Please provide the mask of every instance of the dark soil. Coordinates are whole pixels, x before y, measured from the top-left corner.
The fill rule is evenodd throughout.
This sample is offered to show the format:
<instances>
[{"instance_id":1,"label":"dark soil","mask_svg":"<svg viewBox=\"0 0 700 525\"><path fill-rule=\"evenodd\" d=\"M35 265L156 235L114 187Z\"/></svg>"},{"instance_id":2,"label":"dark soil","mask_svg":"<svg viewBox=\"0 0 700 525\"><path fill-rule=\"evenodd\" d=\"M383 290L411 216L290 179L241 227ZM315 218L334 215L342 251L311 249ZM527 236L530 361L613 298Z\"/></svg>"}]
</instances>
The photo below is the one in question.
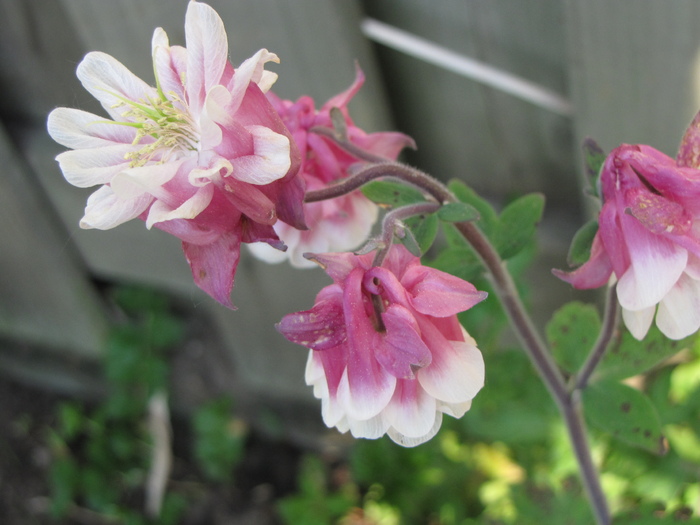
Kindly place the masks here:
<instances>
[{"instance_id":1,"label":"dark soil","mask_svg":"<svg viewBox=\"0 0 700 525\"><path fill-rule=\"evenodd\" d=\"M294 492L299 462L302 452L298 447L282 441L269 439L251 432L248 437L244 459L236 468L233 484L215 484L205 481L192 460L189 425L186 421L174 420L173 425L173 465L169 488L185 495L189 505L180 523L184 525L269 525L282 523L275 509L275 500ZM48 428L56 423L55 412L57 404L64 400L62 396L32 388L0 374L0 522L4 525L90 525L115 524L100 515L78 506L72 507L67 518L57 519L51 516L49 510L51 501L50 486L48 482L49 468L52 460L46 437Z\"/></svg>"}]
</instances>

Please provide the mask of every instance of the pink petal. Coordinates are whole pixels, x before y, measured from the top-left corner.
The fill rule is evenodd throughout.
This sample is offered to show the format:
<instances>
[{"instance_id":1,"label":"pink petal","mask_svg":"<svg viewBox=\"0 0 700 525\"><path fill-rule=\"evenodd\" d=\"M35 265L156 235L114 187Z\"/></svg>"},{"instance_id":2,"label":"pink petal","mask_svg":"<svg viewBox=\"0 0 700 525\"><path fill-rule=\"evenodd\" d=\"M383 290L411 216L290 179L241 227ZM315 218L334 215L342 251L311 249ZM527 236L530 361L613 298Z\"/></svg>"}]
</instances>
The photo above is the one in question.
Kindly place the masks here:
<instances>
[{"instance_id":1,"label":"pink petal","mask_svg":"<svg viewBox=\"0 0 700 525\"><path fill-rule=\"evenodd\" d=\"M625 214L620 218L631 261L630 266L620 278L617 287L618 298L622 307L629 310L640 310L656 304L666 295L673 285L677 282L687 263L688 256L687 251L660 236L652 234L634 218Z\"/></svg>"},{"instance_id":2,"label":"pink petal","mask_svg":"<svg viewBox=\"0 0 700 525\"><path fill-rule=\"evenodd\" d=\"M236 232L230 231L221 234L217 240L209 244L199 245L183 242L183 249L188 262L191 268L195 284L221 304L233 309L230 297L234 282L234 278L240 255L240 239Z\"/></svg>"},{"instance_id":3,"label":"pink petal","mask_svg":"<svg viewBox=\"0 0 700 525\"><path fill-rule=\"evenodd\" d=\"M334 295L330 296L326 295L325 300L316 301L312 309L287 315L275 326L288 340L314 350L326 350L337 346L347 339L343 316L342 297L342 291L338 289Z\"/></svg>"},{"instance_id":4,"label":"pink petal","mask_svg":"<svg viewBox=\"0 0 700 525\"><path fill-rule=\"evenodd\" d=\"M112 178L111 185L113 191L121 198L132 198L147 193L157 197L166 196L162 186L174 178L184 161L181 159L176 161L160 164L151 164L140 167L123 169Z\"/></svg>"},{"instance_id":5,"label":"pink petal","mask_svg":"<svg viewBox=\"0 0 700 525\"><path fill-rule=\"evenodd\" d=\"M391 304L382 315L382 319L386 328L386 335L384 339L384 343L375 348L375 356L384 369L399 379L414 379L414 371L429 365L431 361L431 354L426 344L422 341L418 325L409 310L397 304Z\"/></svg>"},{"instance_id":6,"label":"pink petal","mask_svg":"<svg viewBox=\"0 0 700 525\"><path fill-rule=\"evenodd\" d=\"M486 298L488 293L477 291L475 287L470 283L452 275L425 266L413 266L407 270L401 281L411 296L411 304L418 312L437 317L447 317L469 309Z\"/></svg>"},{"instance_id":7,"label":"pink petal","mask_svg":"<svg viewBox=\"0 0 700 525\"><path fill-rule=\"evenodd\" d=\"M688 127L681 141L678 153L676 158L678 165L683 166L700 169L700 111L694 118Z\"/></svg>"},{"instance_id":8,"label":"pink petal","mask_svg":"<svg viewBox=\"0 0 700 525\"><path fill-rule=\"evenodd\" d=\"M277 74L263 70L265 63L270 62L280 63L280 61L277 55L268 51L267 49L261 49L242 63L235 70L230 87L231 97L230 105L226 108L231 114L235 113L240 106L249 84L252 82L258 85L261 91L265 94L271 87L277 79Z\"/></svg>"},{"instance_id":9,"label":"pink petal","mask_svg":"<svg viewBox=\"0 0 700 525\"><path fill-rule=\"evenodd\" d=\"M591 255L588 261L572 272L566 272L555 269L551 270L554 275L578 289L588 289L601 287L608 282L612 273L612 266L607 254L603 246L600 235L595 235L591 250Z\"/></svg>"},{"instance_id":10,"label":"pink petal","mask_svg":"<svg viewBox=\"0 0 700 525\"><path fill-rule=\"evenodd\" d=\"M351 272L345 283L344 292L344 308L346 319L348 353L346 371L338 386L337 396L348 415L348 419L367 420L379 414L391 399L397 379L383 369L374 357L374 350L380 342L380 337L366 314L361 286L364 271L358 268Z\"/></svg>"},{"instance_id":11,"label":"pink petal","mask_svg":"<svg viewBox=\"0 0 700 525\"><path fill-rule=\"evenodd\" d=\"M641 188L629 189L625 194L625 198L632 216L651 232L657 234L666 234L683 235L691 228L692 218L688 212L680 204Z\"/></svg>"}]
</instances>

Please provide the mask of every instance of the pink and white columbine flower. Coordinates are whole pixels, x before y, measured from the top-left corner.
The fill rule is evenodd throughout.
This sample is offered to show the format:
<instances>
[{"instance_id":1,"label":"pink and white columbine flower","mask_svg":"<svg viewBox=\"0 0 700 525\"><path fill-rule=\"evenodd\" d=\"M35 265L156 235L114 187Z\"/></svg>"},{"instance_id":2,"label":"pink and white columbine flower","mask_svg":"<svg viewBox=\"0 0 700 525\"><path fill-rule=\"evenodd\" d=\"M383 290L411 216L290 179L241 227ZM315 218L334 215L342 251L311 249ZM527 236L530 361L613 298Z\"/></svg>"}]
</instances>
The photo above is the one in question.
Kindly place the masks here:
<instances>
[{"instance_id":1,"label":"pink and white columbine flower","mask_svg":"<svg viewBox=\"0 0 700 525\"><path fill-rule=\"evenodd\" d=\"M402 245L394 245L381 267L372 267L373 254L357 255L347 253L314 255L313 259L330 275L335 283L321 290L312 309L285 316L276 328L288 339L310 349L306 372L306 383L313 386L314 395L322 400L322 413L325 424L344 432L350 430L353 436L374 439L386 433L396 442L405 446L415 446L432 438L439 430L443 413L460 418L471 406L471 401L484 384L484 362L474 341L459 324L456 314L473 306L485 298L487 293L478 291L470 283L440 271L426 267Z\"/></svg>"},{"instance_id":2,"label":"pink and white columbine flower","mask_svg":"<svg viewBox=\"0 0 700 525\"><path fill-rule=\"evenodd\" d=\"M555 274L577 288L595 288L605 285L613 273L617 279L617 293L625 324L636 339L643 339L655 317L658 328L670 339L680 339L697 331L700 326L700 172L696 153L699 115L687 131L676 161L651 147L643 145L623 145L612 151L605 161L600 178L603 203L599 218L599 229L594 239L589 261L570 273L555 270Z\"/></svg>"},{"instance_id":3,"label":"pink and white columbine flower","mask_svg":"<svg viewBox=\"0 0 700 525\"><path fill-rule=\"evenodd\" d=\"M348 168L357 163L357 159L342 149L330 139L309 131L315 127L332 128L331 109L338 108L344 117L349 141L365 151L393 161L404 147L415 147L413 140L404 134L393 132L366 133L355 125L348 112L348 104L364 83L364 75L358 67L354 83L345 91L329 100L317 111L313 99L307 96L301 97L295 102L281 99L269 91L267 96L290 131L301 154L300 174L304 179L308 190L318 190L348 175ZM275 231L289 248L285 253L263 244L249 246L257 257L271 263L276 263L288 259L293 266L302 268L315 266L313 262L303 257L304 253L340 252L354 249L367 239L378 216L377 206L366 198L359 190L350 194L325 201L304 204L305 218L309 229L303 231L283 221L274 224Z\"/></svg>"},{"instance_id":4,"label":"pink and white columbine flower","mask_svg":"<svg viewBox=\"0 0 700 525\"><path fill-rule=\"evenodd\" d=\"M151 44L156 82L155 88L142 81L113 57L97 52L88 53L76 71L84 87L100 101L112 120L76 109L58 108L49 115L48 131L58 143L73 149L56 157L67 181L78 187L101 186L89 197L81 228L109 229L137 217L145 221L148 228L155 226L180 238L196 284L222 304L230 306L230 294L239 257L240 243L263 241L282 247L272 227L279 217L295 227L305 228L302 205L304 190L303 180L298 176L299 155L289 133L264 94L276 80L276 74L264 70L265 62L278 62L277 56L262 49L236 69L227 61L228 45L223 22L210 6L193 1L188 4L185 23L187 48L170 45L165 31L156 28Z\"/></svg>"}]
</instances>

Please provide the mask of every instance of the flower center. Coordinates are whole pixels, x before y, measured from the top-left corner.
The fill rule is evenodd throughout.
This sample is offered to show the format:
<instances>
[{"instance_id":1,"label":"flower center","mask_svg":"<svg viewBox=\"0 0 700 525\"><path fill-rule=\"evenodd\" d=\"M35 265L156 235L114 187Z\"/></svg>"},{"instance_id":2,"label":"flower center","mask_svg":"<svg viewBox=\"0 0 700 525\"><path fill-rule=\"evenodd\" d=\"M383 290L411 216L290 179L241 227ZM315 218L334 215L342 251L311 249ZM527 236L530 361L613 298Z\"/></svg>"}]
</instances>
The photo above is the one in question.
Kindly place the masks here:
<instances>
[{"instance_id":1,"label":"flower center","mask_svg":"<svg viewBox=\"0 0 700 525\"><path fill-rule=\"evenodd\" d=\"M197 150L198 134L194 123L187 109L186 103L173 92L168 92L169 98L159 89L159 98L138 101L134 101L119 97L121 101L112 107L126 107L127 111L123 112L121 116L132 119L128 122L113 122L117 124L124 125L136 128L137 132L132 144L140 144L146 137L152 137L154 141L145 143L141 149L126 154L125 159L130 160L130 167L140 167L153 160L162 163L166 162L174 152L186 150Z\"/></svg>"}]
</instances>

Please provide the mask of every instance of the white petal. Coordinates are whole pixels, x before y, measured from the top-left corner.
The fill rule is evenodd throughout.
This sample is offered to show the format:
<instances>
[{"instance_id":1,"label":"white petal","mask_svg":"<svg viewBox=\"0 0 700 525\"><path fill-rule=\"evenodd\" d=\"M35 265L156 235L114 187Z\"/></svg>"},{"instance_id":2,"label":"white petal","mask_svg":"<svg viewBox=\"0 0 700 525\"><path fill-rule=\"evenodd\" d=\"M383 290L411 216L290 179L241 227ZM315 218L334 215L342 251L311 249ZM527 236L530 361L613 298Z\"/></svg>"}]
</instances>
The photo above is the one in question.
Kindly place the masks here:
<instances>
[{"instance_id":1,"label":"white petal","mask_svg":"<svg viewBox=\"0 0 700 525\"><path fill-rule=\"evenodd\" d=\"M438 410L441 412L451 416L455 418L460 418L471 408L472 400L461 403L448 403L438 402Z\"/></svg>"},{"instance_id":2,"label":"white petal","mask_svg":"<svg viewBox=\"0 0 700 525\"><path fill-rule=\"evenodd\" d=\"M389 426L382 416L382 414L377 414L379 415L366 420L359 420L348 417L347 421L352 435L357 438L376 439L384 435L388 431Z\"/></svg>"},{"instance_id":3,"label":"white petal","mask_svg":"<svg viewBox=\"0 0 700 525\"><path fill-rule=\"evenodd\" d=\"M408 381L399 381L393 398L384 411L385 416L392 428L404 436L417 438L428 434L434 426L437 415L436 399L429 395L418 385L414 392L406 392L400 387Z\"/></svg>"},{"instance_id":4,"label":"white petal","mask_svg":"<svg viewBox=\"0 0 700 525\"><path fill-rule=\"evenodd\" d=\"M216 11L209 6L199 2L189 2L186 14L185 27L185 32L187 48L187 89L190 106L195 114L199 112L204 102L206 94L213 86L219 83L227 61L228 51L228 44L227 37L223 23Z\"/></svg>"},{"instance_id":5,"label":"white petal","mask_svg":"<svg viewBox=\"0 0 700 525\"><path fill-rule=\"evenodd\" d=\"M47 122L47 128L50 135L55 141L62 145L72 149L94 148L112 145L116 143L121 144L131 144L136 133L135 129L131 127L113 123L98 115L73 108L57 108L50 113Z\"/></svg>"},{"instance_id":6,"label":"white petal","mask_svg":"<svg viewBox=\"0 0 700 525\"><path fill-rule=\"evenodd\" d=\"M622 316L625 324L629 331L636 339L641 340L644 338L653 320L656 309L656 304L647 308L635 311L629 310L623 307L622 310Z\"/></svg>"},{"instance_id":7,"label":"white petal","mask_svg":"<svg viewBox=\"0 0 700 525\"><path fill-rule=\"evenodd\" d=\"M630 268L620 277L617 287L618 299L622 307L631 310L640 310L656 304L663 298L677 281L687 265L688 255L686 250L661 237L650 233L633 218L624 214L621 218L625 229L627 245L630 255Z\"/></svg>"},{"instance_id":8,"label":"white petal","mask_svg":"<svg viewBox=\"0 0 700 525\"><path fill-rule=\"evenodd\" d=\"M161 222L177 219L193 219L199 215L210 203L213 197L214 189L213 185L209 185L198 188L193 196L186 200L177 208L173 209L164 202L159 200L154 203L150 210L147 218L146 225L149 229L155 224Z\"/></svg>"},{"instance_id":9,"label":"white petal","mask_svg":"<svg viewBox=\"0 0 700 525\"><path fill-rule=\"evenodd\" d=\"M387 433L394 442L400 445L408 448L417 446L426 442L433 438L440 429L442 421L442 415L439 411L436 415L434 424L430 431L423 435L415 438L405 436L392 427L388 429Z\"/></svg>"},{"instance_id":10,"label":"white petal","mask_svg":"<svg viewBox=\"0 0 700 525\"><path fill-rule=\"evenodd\" d=\"M268 244L263 242L259 242L246 244L246 245L249 250L256 258L269 264L279 264L287 259L287 253L272 247ZM315 264L309 261L314 268Z\"/></svg>"},{"instance_id":11,"label":"white petal","mask_svg":"<svg viewBox=\"0 0 700 525\"><path fill-rule=\"evenodd\" d=\"M121 198L125 199L135 197L147 193L159 197L161 187L175 176L183 161L176 161L162 164L153 164L140 167L125 169L116 174L111 183L112 190Z\"/></svg>"},{"instance_id":12,"label":"white petal","mask_svg":"<svg viewBox=\"0 0 700 525\"><path fill-rule=\"evenodd\" d=\"M233 160L233 176L241 181L257 185L265 185L280 179L286 175L291 165L290 143L287 137L264 126L253 125L246 128L252 135L254 143L254 155L243 156Z\"/></svg>"},{"instance_id":13,"label":"white petal","mask_svg":"<svg viewBox=\"0 0 700 525\"><path fill-rule=\"evenodd\" d=\"M207 168L198 168L192 169L188 175L188 181L192 186L199 187L207 185L231 174L233 170L231 163L223 158L219 157Z\"/></svg>"},{"instance_id":14,"label":"white petal","mask_svg":"<svg viewBox=\"0 0 700 525\"><path fill-rule=\"evenodd\" d=\"M385 408L393 395L396 382L396 378L382 371L375 371L367 373L367 378L355 381L354 388L350 389L350 382L348 376L348 370L346 367L337 386L336 399L347 415L349 420L367 420L381 413Z\"/></svg>"},{"instance_id":15,"label":"white petal","mask_svg":"<svg viewBox=\"0 0 700 525\"><path fill-rule=\"evenodd\" d=\"M420 383L427 393L440 401L448 403L461 403L471 400L484 385L484 362L480 351L474 346L465 342L450 341L450 347L439 353L433 351L433 360L430 365L419 370L416 375Z\"/></svg>"},{"instance_id":16,"label":"white petal","mask_svg":"<svg viewBox=\"0 0 700 525\"><path fill-rule=\"evenodd\" d=\"M156 96L155 90L128 70L124 65L109 55L99 52L92 52L87 54L77 69L77 75L87 91L100 101L103 107L114 120L123 121L132 119L122 117L122 114L131 108L127 107L112 107L123 102L121 98L132 101L145 101Z\"/></svg>"},{"instance_id":17,"label":"white petal","mask_svg":"<svg viewBox=\"0 0 700 525\"><path fill-rule=\"evenodd\" d=\"M118 198L109 186L102 186L88 198L85 214L80 223L80 227L86 229L92 228L105 230L112 228L139 216L144 211L148 208L153 199L150 195L145 195L132 199L123 200Z\"/></svg>"},{"instance_id":18,"label":"white petal","mask_svg":"<svg viewBox=\"0 0 700 525\"><path fill-rule=\"evenodd\" d=\"M684 274L659 304L656 319L657 327L668 337L672 339L681 339L697 331L700 326L700 282Z\"/></svg>"},{"instance_id":19,"label":"white petal","mask_svg":"<svg viewBox=\"0 0 700 525\"><path fill-rule=\"evenodd\" d=\"M71 184L78 187L88 187L111 182L114 176L129 166L130 162L124 158L126 154L135 151L139 146L116 144L115 145L93 148L67 151L58 155L56 159L65 178Z\"/></svg>"}]
</instances>

